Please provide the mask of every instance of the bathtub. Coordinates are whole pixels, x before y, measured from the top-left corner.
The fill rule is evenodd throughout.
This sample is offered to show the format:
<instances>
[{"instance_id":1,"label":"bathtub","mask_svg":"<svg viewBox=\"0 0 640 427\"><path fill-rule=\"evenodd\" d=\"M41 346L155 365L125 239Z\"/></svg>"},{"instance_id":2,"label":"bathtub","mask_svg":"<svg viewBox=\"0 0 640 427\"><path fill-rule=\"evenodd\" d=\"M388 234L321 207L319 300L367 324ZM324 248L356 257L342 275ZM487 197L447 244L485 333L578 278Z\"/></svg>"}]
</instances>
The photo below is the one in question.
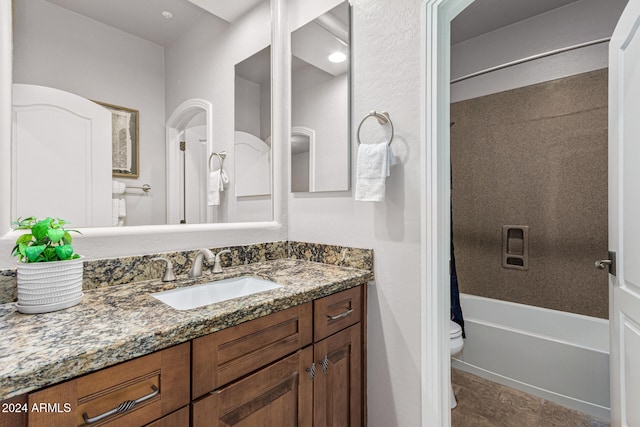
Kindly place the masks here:
<instances>
[{"instance_id":1,"label":"bathtub","mask_svg":"<svg viewBox=\"0 0 640 427\"><path fill-rule=\"evenodd\" d=\"M602 319L469 295L461 293L461 302L465 323L466 337L462 354L451 361L453 367L546 399L605 420L609 420L609 321Z\"/></svg>"}]
</instances>

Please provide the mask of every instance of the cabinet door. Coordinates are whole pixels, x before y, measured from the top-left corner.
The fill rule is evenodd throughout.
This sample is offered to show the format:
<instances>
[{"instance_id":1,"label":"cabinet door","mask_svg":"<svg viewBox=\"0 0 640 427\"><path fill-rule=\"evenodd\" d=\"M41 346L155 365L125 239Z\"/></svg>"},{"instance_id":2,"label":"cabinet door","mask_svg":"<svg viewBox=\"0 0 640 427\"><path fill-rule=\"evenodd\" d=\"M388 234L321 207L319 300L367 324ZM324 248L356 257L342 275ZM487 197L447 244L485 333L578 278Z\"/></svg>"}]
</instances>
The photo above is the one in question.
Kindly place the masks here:
<instances>
[{"instance_id":1,"label":"cabinet door","mask_svg":"<svg viewBox=\"0 0 640 427\"><path fill-rule=\"evenodd\" d=\"M312 423L312 404L313 384L306 370L312 363L312 351L310 346L292 355L228 386L213 392L192 404L192 427L256 427L288 427L301 426L310 427Z\"/></svg>"},{"instance_id":2,"label":"cabinet door","mask_svg":"<svg viewBox=\"0 0 640 427\"><path fill-rule=\"evenodd\" d=\"M362 369L361 324L356 324L319 342L314 345L314 361L316 365L316 370L314 382L314 427L358 427L362 425Z\"/></svg>"}]
</instances>

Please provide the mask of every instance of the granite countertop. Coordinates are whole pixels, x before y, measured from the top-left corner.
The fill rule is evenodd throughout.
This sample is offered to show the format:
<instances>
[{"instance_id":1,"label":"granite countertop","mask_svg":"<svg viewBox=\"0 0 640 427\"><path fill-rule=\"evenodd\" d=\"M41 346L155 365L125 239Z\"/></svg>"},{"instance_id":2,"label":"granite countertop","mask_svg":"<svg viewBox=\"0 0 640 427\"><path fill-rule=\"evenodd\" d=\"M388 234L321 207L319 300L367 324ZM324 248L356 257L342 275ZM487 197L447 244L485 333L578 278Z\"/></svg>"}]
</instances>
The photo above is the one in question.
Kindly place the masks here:
<instances>
[{"instance_id":1,"label":"granite countertop","mask_svg":"<svg viewBox=\"0 0 640 427\"><path fill-rule=\"evenodd\" d=\"M176 282L149 281L103 288L86 291L82 303L66 310L36 315L27 315L18 313L14 303L0 304L0 400L25 393L199 337L222 329L359 285L373 278L373 272L366 270L292 259L282 259L227 268L220 274L206 274L197 280L179 277ZM150 296L150 293L243 275L249 275L273 281L284 286L277 289L185 311L179 311Z\"/></svg>"}]
</instances>

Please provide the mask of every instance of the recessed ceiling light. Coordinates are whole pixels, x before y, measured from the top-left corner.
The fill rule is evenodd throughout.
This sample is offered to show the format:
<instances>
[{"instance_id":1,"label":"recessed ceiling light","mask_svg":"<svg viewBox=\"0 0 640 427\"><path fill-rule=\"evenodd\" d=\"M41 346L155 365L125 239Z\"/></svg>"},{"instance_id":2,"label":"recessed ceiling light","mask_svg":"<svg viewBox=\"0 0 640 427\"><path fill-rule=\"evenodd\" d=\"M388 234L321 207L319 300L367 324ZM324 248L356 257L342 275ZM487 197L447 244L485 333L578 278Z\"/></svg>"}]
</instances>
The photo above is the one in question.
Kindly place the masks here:
<instances>
[{"instance_id":1,"label":"recessed ceiling light","mask_svg":"<svg viewBox=\"0 0 640 427\"><path fill-rule=\"evenodd\" d=\"M347 57L344 53L340 52L334 52L328 56L328 60L331 62L335 63L339 63L344 62L347 58Z\"/></svg>"},{"instance_id":2,"label":"recessed ceiling light","mask_svg":"<svg viewBox=\"0 0 640 427\"><path fill-rule=\"evenodd\" d=\"M173 18L173 14L171 12L167 11L163 11L162 14L163 17L167 19L169 19Z\"/></svg>"}]
</instances>

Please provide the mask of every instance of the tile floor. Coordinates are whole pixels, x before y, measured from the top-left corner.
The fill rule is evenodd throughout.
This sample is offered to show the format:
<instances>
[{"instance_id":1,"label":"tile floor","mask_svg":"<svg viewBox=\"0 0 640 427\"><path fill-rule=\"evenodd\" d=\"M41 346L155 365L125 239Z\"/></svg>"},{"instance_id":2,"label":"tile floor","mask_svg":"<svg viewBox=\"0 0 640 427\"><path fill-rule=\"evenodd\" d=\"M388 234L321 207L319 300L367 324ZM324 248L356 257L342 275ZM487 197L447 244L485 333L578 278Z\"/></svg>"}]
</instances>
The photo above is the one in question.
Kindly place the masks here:
<instances>
[{"instance_id":1,"label":"tile floor","mask_svg":"<svg viewBox=\"0 0 640 427\"><path fill-rule=\"evenodd\" d=\"M609 426L610 424L535 396L495 383L457 369L452 369L452 386L458 402L458 406L452 410L452 427L601 427Z\"/></svg>"}]
</instances>

